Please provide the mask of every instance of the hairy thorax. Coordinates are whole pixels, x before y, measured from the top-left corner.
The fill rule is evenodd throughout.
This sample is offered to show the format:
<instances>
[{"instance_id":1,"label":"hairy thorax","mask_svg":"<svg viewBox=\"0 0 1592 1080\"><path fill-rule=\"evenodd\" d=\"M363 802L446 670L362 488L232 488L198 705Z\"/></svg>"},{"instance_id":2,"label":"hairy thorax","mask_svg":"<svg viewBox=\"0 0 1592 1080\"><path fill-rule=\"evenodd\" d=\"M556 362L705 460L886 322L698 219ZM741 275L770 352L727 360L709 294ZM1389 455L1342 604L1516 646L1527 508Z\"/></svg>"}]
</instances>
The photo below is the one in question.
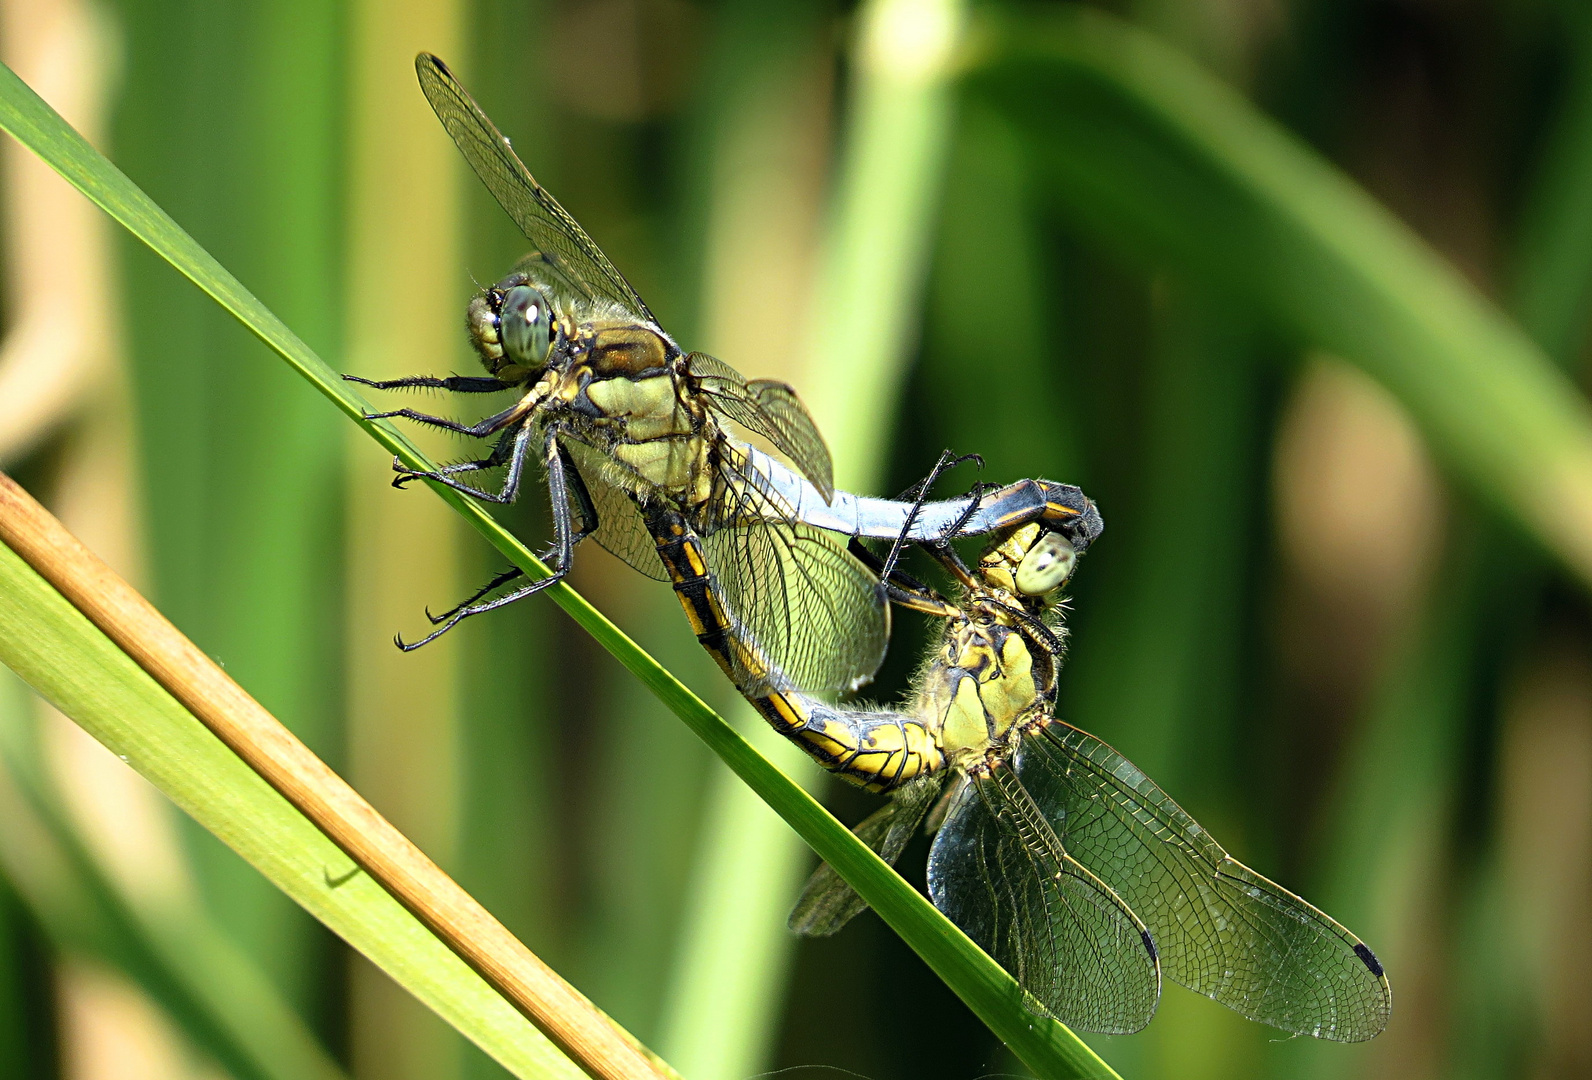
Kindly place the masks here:
<instances>
[{"instance_id":1,"label":"hairy thorax","mask_svg":"<svg viewBox=\"0 0 1592 1080\"><path fill-rule=\"evenodd\" d=\"M702 408L684 392L684 360L677 347L647 325L627 324L582 324L570 340L567 367L549 374L545 402L558 412L571 435L603 452L615 466L609 479L644 499L660 496L686 509L701 504L711 496L711 473L707 460L719 431Z\"/></svg>"},{"instance_id":2,"label":"hairy thorax","mask_svg":"<svg viewBox=\"0 0 1592 1080\"><path fill-rule=\"evenodd\" d=\"M925 714L940 718L940 745L953 766L967 769L981 760L1004 752L1009 733L1037 707L1042 707L1029 642L995 606L974 602L968 605L969 616L953 620L947 627L943 647L925 674L921 686Z\"/></svg>"}]
</instances>

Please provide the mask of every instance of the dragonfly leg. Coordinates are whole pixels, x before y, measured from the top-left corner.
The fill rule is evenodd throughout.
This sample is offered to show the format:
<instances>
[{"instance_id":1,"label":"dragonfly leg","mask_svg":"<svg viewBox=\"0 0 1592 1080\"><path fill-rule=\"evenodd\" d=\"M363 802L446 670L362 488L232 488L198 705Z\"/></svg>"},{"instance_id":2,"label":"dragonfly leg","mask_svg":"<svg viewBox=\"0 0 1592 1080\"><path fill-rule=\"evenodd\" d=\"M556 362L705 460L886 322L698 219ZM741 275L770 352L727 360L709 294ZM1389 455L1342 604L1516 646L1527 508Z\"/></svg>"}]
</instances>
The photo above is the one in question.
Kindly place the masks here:
<instances>
[{"instance_id":1,"label":"dragonfly leg","mask_svg":"<svg viewBox=\"0 0 1592 1080\"><path fill-rule=\"evenodd\" d=\"M502 445L489 457L477 462L467 462L433 471L411 470L395 464L395 468L400 474L394 481L394 487L401 487L409 481L420 479L432 480L467 495L484 501L507 505L516 501L523 474L524 462L529 445L530 426L526 425L514 432L506 454L501 453ZM453 480L449 474L493 467L502 464L505 457L509 467L503 488L496 494Z\"/></svg>"},{"instance_id":2,"label":"dragonfly leg","mask_svg":"<svg viewBox=\"0 0 1592 1080\"><path fill-rule=\"evenodd\" d=\"M886 577L883 563L876 554L864 546L857 537L848 539L848 552L880 577L880 585L884 590L888 601L909 609L936 616L954 616L959 610L942 597L931 587L899 569L892 569Z\"/></svg>"},{"instance_id":3,"label":"dragonfly leg","mask_svg":"<svg viewBox=\"0 0 1592 1080\"><path fill-rule=\"evenodd\" d=\"M466 618L494 610L538 593L563 580L573 565L574 549L578 539L569 506L569 489L561 451L554 433L548 432L544 446L555 541L550 575L531 582L505 595L479 603L466 602L438 621L434 620L437 629L417 641L408 644L398 636L394 642L403 651L413 651L436 639ZM517 471L523 466L525 432L516 441L516 453L510 464L511 476L517 488ZM514 579L512 575L503 577L503 582ZM490 587L476 595L490 591Z\"/></svg>"},{"instance_id":4,"label":"dragonfly leg","mask_svg":"<svg viewBox=\"0 0 1592 1080\"><path fill-rule=\"evenodd\" d=\"M394 457L393 468L396 475L392 482L394 488L402 489L408 484L416 480L431 479L446 483L449 477L468 472L492 469L502 465L503 459L495 452L492 456L483 459L460 462L443 466L434 471L414 470L402 464L401 459Z\"/></svg>"},{"instance_id":5,"label":"dragonfly leg","mask_svg":"<svg viewBox=\"0 0 1592 1080\"><path fill-rule=\"evenodd\" d=\"M401 489L414 480L433 479L447 483L448 477L467 472L486 470L501 466L506 460L513 446L517 433L509 430L500 438L490 454L485 458L448 464L431 471L410 469L395 457L393 467L397 474L392 483L393 487Z\"/></svg>"},{"instance_id":6,"label":"dragonfly leg","mask_svg":"<svg viewBox=\"0 0 1592 1080\"><path fill-rule=\"evenodd\" d=\"M583 478L563 444L557 444L558 457L567 479L570 493L574 496L581 519L580 527L575 531L573 543L577 544L582 540L596 532L599 526L599 517L595 508L595 504ZM554 548L550 547L543 561L551 557Z\"/></svg>"},{"instance_id":7,"label":"dragonfly leg","mask_svg":"<svg viewBox=\"0 0 1592 1080\"><path fill-rule=\"evenodd\" d=\"M524 572L519 567L513 567L496 575L493 579L455 607L439 615L433 614L427 607L425 614L432 625L439 625L447 621L461 610L474 604L482 598L508 582L522 576Z\"/></svg>"},{"instance_id":8,"label":"dragonfly leg","mask_svg":"<svg viewBox=\"0 0 1592 1080\"><path fill-rule=\"evenodd\" d=\"M459 434L478 437L491 433L491 429L481 431L481 425L467 425L452 419L425 414L410 408L362 414L365 420L387 419L399 417Z\"/></svg>"},{"instance_id":9,"label":"dragonfly leg","mask_svg":"<svg viewBox=\"0 0 1592 1080\"><path fill-rule=\"evenodd\" d=\"M569 493L574 499L580 518L578 528L571 519L572 535L571 548L597 531L599 519L595 506L584 481L564 447L560 443L558 451ZM561 548L557 539L542 550L538 556L543 562L554 562Z\"/></svg>"},{"instance_id":10,"label":"dragonfly leg","mask_svg":"<svg viewBox=\"0 0 1592 1080\"><path fill-rule=\"evenodd\" d=\"M947 541L939 540L924 543L921 545L927 554L939 562L951 575L959 580L967 588L977 588L976 579L961 557Z\"/></svg>"},{"instance_id":11,"label":"dragonfly leg","mask_svg":"<svg viewBox=\"0 0 1592 1080\"><path fill-rule=\"evenodd\" d=\"M461 606L437 625L437 629L417 641L411 643L403 641L401 636L395 638L395 643L400 650L407 652L416 650L441 636L465 618L494 610L540 592L561 579L561 575L539 579L512 592L483 603Z\"/></svg>"},{"instance_id":12,"label":"dragonfly leg","mask_svg":"<svg viewBox=\"0 0 1592 1080\"><path fill-rule=\"evenodd\" d=\"M372 420L400 417L470 437L483 438L498 432L524 416L526 411L518 404L482 420L473 425L408 409L363 414L363 419Z\"/></svg>"},{"instance_id":13,"label":"dragonfly leg","mask_svg":"<svg viewBox=\"0 0 1592 1080\"><path fill-rule=\"evenodd\" d=\"M983 458L975 453L953 457L952 450L945 449L934 466L926 477L903 494L902 498L912 498L913 505L900 532L894 540L884 562L881 578L887 580L891 577L895 567L934 484L945 471L967 461L973 461L982 470ZM968 508L946 535L957 535L972 515L979 502L982 487L977 484Z\"/></svg>"},{"instance_id":14,"label":"dragonfly leg","mask_svg":"<svg viewBox=\"0 0 1592 1080\"><path fill-rule=\"evenodd\" d=\"M442 389L460 393L490 393L513 389L516 384L509 383L490 377L452 376L448 377L416 376L387 380L374 380L346 374L341 377L347 381L383 390L426 388Z\"/></svg>"}]
</instances>

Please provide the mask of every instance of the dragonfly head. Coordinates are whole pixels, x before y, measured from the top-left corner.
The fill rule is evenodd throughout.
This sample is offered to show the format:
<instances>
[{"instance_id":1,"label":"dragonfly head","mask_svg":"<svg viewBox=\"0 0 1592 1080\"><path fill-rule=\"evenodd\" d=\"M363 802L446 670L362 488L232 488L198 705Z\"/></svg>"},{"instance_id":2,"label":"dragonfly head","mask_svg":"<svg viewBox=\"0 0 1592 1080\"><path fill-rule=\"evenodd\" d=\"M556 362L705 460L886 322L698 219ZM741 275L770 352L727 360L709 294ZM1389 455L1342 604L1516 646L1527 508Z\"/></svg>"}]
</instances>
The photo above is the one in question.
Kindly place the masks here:
<instances>
[{"instance_id":1,"label":"dragonfly head","mask_svg":"<svg viewBox=\"0 0 1592 1080\"><path fill-rule=\"evenodd\" d=\"M505 382L520 382L540 371L548 361L558 332L554 311L545 293L527 280L523 274L515 274L478 294L470 303L467 313L467 324L472 341L488 371Z\"/></svg>"},{"instance_id":2,"label":"dragonfly head","mask_svg":"<svg viewBox=\"0 0 1592 1080\"><path fill-rule=\"evenodd\" d=\"M1043 522L1030 522L1014 528L986 551L978 566L979 576L989 585L1024 598L1049 598L1067 582L1076 568L1080 553L1079 547L1061 530Z\"/></svg>"},{"instance_id":3,"label":"dragonfly head","mask_svg":"<svg viewBox=\"0 0 1592 1080\"><path fill-rule=\"evenodd\" d=\"M1019 594L1026 596L1042 596L1058 589L1069 580L1077 565L1078 551L1072 542L1060 532L1044 529L1023 555L1014 574L1014 583Z\"/></svg>"}]
</instances>

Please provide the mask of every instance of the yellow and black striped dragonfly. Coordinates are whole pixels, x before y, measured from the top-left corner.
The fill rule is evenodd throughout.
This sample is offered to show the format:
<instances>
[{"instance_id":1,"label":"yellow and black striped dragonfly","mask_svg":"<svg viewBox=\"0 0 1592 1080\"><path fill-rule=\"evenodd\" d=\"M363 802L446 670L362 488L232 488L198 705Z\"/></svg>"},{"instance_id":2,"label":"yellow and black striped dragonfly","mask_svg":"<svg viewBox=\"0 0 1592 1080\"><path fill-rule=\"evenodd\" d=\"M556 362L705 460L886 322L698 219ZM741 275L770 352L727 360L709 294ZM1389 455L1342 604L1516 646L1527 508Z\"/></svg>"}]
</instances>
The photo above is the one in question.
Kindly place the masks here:
<instances>
[{"instance_id":1,"label":"yellow and black striped dragonfly","mask_svg":"<svg viewBox=\"0 0 1592 1080\"><path fill-rule=\"evenodd\" d=\"M942 606L943 632L922 666L909 704L899 711L849 711L764 682L746 689L755 703L797 733L826 745L832 769L863 786L893 792L891 801L855 828L858 836L892 864L925 818L937 830L929 856L928 881L932 901L1016 977L1039 1009L1085 1031L1125 1033L1144 1027L1157 1007L1162 974L1249 1017L1293 1033L1346 1042L1369 1040L1386 1027L1391 1005L1389 984L1377 957L1357 937L1318 909L1234 859L1159 787L1113 748L1053 715L1065 636L1060 593L1078 559L1065 533L1033 521L998 533L972 572L947 545L927 545L961 585L960 598ZM818 868L791 915L792 928L810 935L831 935L867 906L827 865Z\"/></svg>"},{"instance_id":2,"label":"yellow and black striped dragonfly","mask_svg":"<svg viewBox=\"0 0 1592 1080\"><path fill-rule=\"evenodd\" d=\"M514 502L533 454L546 471L553 520L552 575L499 593L522 574L510 569L455 609L432 617L436 630L404 648L417 648L465 618L531 595L567 575L578 543L588 535L641 572L664 580L655 545L673 540L675 524L697 540L716 574L717 600L744 641L753 641L797 687L813 691L848 690L868 680L882 661L890 612L874 569L847 544L854 536L923 539L988 531L1014 520L1038 518L1071 523L1079 543L1086 543L1099 518L1077 487L1028 481L966 499L927 503L864 498L834 489L828 449L794 391L781 381L745 379L719 359L679 348L628 282L566 211L532 177L510 145L440 59L421 53L415 63L423 92L470 166L535 247L509 274L470 301L466 325L488 375L353 381L381 389L438 388L461 393L513 392L513 404L473 424L402 408L370 417L400 417L493 442L489 455L422 474L398 467L397 487L425 477L492 503ZM764 437L795 468L731 435L732 424ZM471 474L501 469L505 479L496 491L465 482Z\"/></svg>"}]
</instances>

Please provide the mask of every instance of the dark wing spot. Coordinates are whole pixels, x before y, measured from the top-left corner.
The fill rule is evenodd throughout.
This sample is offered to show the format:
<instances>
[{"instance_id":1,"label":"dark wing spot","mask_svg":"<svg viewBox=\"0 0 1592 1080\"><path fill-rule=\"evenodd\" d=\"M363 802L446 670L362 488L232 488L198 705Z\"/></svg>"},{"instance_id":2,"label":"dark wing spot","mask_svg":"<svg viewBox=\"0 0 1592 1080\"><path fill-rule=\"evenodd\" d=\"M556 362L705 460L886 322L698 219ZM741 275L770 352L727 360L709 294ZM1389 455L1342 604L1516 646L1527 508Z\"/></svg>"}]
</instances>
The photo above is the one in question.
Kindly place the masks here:
<instances>
[{"instance_id":1,"label":"dark wing spot","mask_svg":"<svg viewBox=\"0 0 1592 1080\"><path fill-rule=\"evenodd\" d=\"M1382 977L1384 973L1383 967L1370 949L1362 943L1357 943L1353 950L1375 977Z\"/></svg>"},{"instance_id":2,"label":"dark wing spot","mask_svg":"<svg viewBox=\"0 0 1592 1080\"><path fill-rule=\"evenodd\" d=\"M1148 953L1152 960L1158 962L1158 950L1152 936L1148 930L1141 930L1141 939ZM1374 963L1374 956L1371 961Z\"/></svg>"}]
</instances>

